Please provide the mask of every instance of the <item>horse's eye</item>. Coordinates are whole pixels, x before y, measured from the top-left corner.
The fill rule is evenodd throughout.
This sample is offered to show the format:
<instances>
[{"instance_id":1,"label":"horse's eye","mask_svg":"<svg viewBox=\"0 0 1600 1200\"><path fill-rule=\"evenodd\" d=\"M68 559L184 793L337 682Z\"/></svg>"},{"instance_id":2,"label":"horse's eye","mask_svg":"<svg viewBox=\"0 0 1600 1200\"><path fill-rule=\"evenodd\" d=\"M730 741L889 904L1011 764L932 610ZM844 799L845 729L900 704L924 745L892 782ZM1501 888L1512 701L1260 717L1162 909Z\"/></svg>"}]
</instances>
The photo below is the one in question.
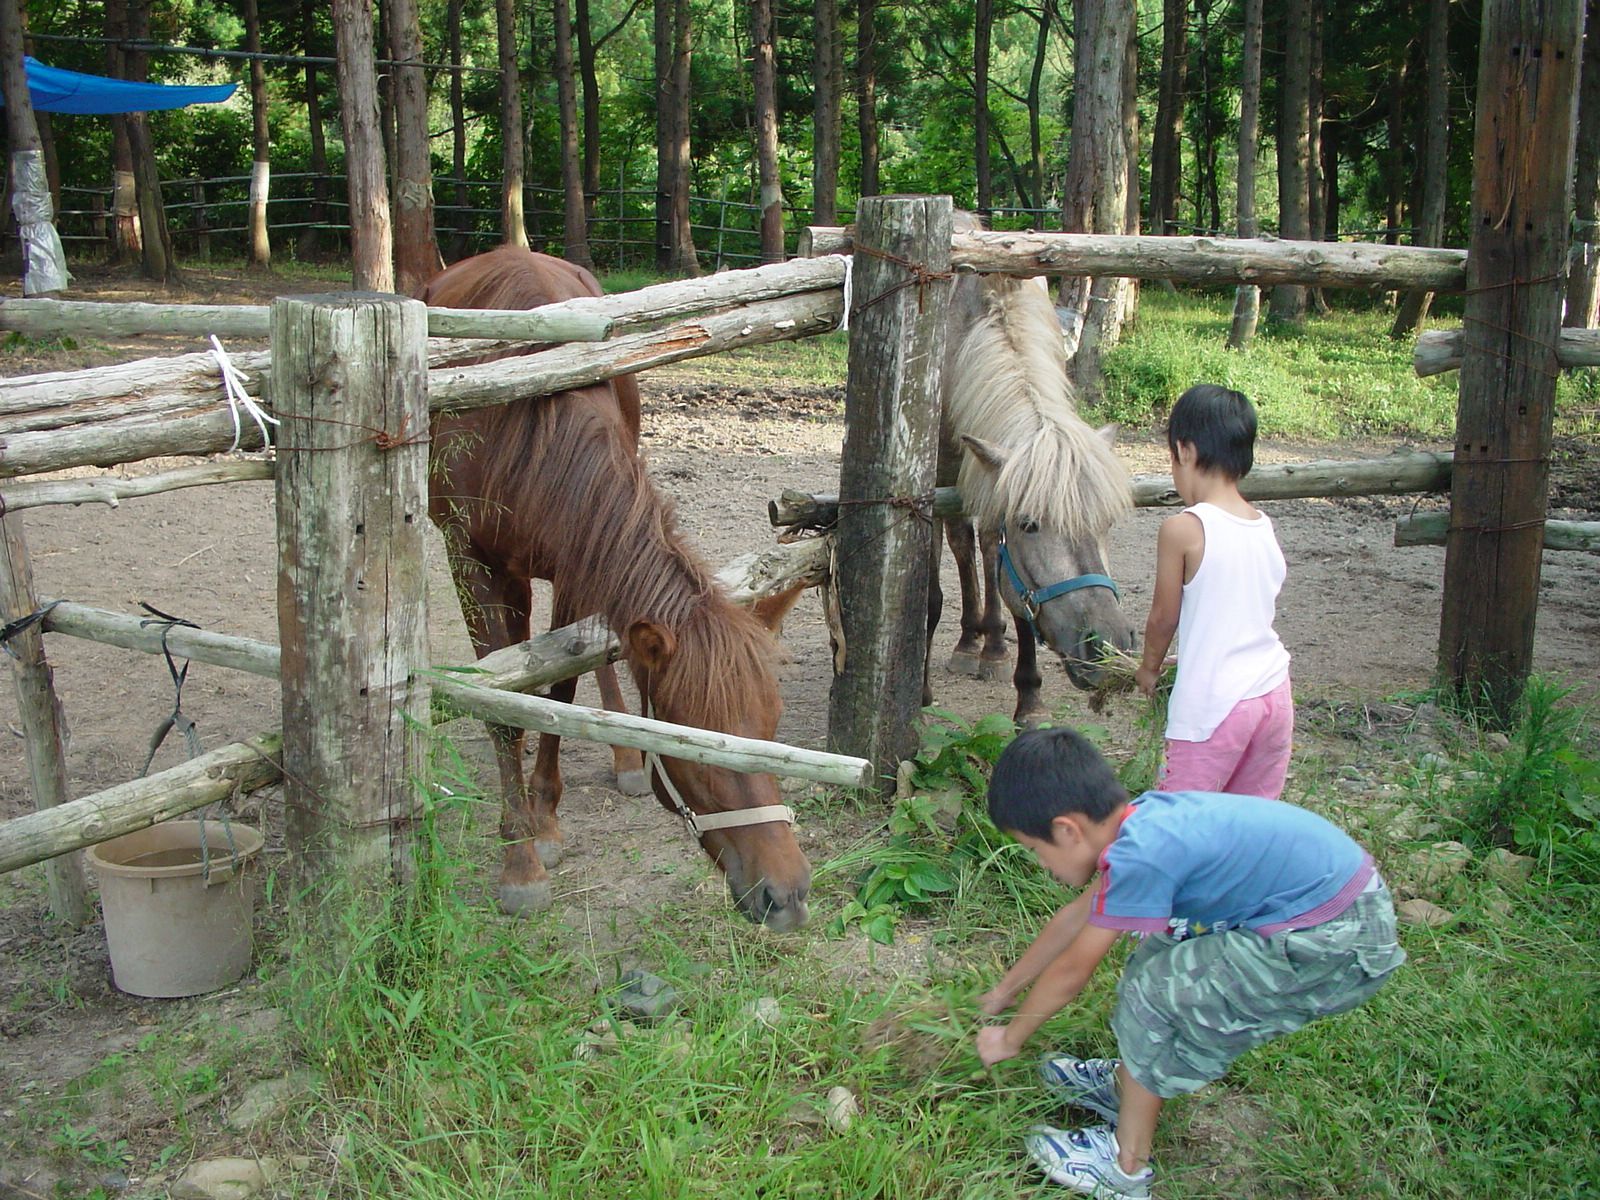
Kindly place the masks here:
<instances>
[{"instance_id":1,"label":"horse's eye","mask_svg":"<svg viewBox=\"0 0 1600 1200\"><path fill-rule=\"evenodd\" d=\"M1030 517L1022 517L1019 522L1019 530L1024 533L1031 534L1037 534L1040 530L1040 525L1038 521Z\"/></svg>"}]
</instances>

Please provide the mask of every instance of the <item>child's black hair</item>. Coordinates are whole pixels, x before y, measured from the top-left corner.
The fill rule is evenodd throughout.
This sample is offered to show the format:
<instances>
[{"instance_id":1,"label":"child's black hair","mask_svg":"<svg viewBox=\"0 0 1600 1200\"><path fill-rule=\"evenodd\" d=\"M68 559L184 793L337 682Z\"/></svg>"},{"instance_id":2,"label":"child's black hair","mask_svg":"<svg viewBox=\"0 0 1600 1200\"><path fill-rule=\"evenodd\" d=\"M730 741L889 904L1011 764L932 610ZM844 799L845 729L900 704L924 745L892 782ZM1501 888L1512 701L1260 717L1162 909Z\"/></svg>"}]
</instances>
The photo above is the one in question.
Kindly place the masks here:
<instances>
[{"instance_id":1,"label":"child's black hair","mask_svg":"<svg viewBox=\"0 0 1600 1200\"><path fill-rule=\"evenodd\" d=\"M1253 450L1257 432L1257 417L1252 404L1243 393L1216 385L1197 385L1184 392L1174 405L1168 420L1167 437L1170 451L1176 455L1180 441L1195 446L1196 466L1203 471L1216 471L1233 480L1243 478L1253 466Z\"/></svg>"},{"instance_id":2,"label":"child's black hair","mask_svg":"<svg viewBox=\"0 0 1600 1200\"><path fill-rule=\"evenodd\" d=\"M998 829L1054 842L1052 822L1058 816L1078 814L1098 823L1129 798L1109 764L1089 740L1067 727L1024 731L1001 753L992 774L987 795L989 815Z\"/></svg>"}]
</instances>

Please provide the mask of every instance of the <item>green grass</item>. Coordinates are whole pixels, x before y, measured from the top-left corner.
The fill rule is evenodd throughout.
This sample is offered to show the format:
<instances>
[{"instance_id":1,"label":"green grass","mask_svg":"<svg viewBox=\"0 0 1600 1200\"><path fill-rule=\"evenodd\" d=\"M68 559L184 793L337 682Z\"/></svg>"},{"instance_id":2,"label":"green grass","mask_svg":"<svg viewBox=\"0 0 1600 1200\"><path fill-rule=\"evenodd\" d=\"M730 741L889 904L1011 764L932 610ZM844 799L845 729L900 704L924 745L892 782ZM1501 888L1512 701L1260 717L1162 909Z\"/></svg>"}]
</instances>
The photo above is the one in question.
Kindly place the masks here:
<instances>
[{"instance_id":1,"label":"green grass","mask_svg":"<svg viewBox=\"0 0 1600 1200\"><path fill-rule=\"evenodd\" d=\"M1186 293L1168 294L1149 287L1141 294L1138 322L1106 359L1106 398L1097 416L1138 426L1160 421L1178 394L1196 383L1218 383L1244 391L1257 405L1262 436L1275 439L1338 440L1358 436L1451 440L1455 424L1457 375L1453 373L1419 379L1411 366L1412 339L1392 340L1387 335L1393 312L1383 307L1337 309L1327 317L1310 319L1302 329L1281 328L1262 319L1255 342L1242 353L1225 347L1231 319L1231 296ZM1597 430L1595 372L1566 372L1557 388L1557 433L1593 435ZM1459 326L1459 319L1443 318L1439 327Z\"/></svg>"}]
</instances>

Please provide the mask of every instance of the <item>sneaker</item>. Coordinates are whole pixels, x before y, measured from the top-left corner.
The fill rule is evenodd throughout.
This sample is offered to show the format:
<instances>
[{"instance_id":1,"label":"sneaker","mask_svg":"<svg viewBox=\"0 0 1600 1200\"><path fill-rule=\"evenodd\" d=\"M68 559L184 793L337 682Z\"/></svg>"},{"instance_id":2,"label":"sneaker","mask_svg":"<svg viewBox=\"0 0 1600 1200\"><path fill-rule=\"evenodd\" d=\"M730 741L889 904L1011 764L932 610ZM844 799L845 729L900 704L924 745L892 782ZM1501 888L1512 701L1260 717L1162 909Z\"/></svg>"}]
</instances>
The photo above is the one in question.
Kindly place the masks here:
<instances>
[{"instance_id":1,"label":"sneaker","mask_svg":"<svg viewBox=\"0 0 1600 1200\"><path fill-rule=\"evenodd\" d=\"M1070 1105L1093 1112L1114 1126L1119 1120L1119 1099L1116 1083L1116 1074L1119 1060L1097 1059L1080 1059L1068 1056L1047 1055L1039 1063L1039 1074L1045 1088L1051 1095Z\"/></svg>"},{"instance_id":2,"label":"sneaker","mask_svg":"<svg viewBox=\"0 0 1600 1200\"><path fill-rule=\"evenodd\" d=\"M1025 1147L1033 1161L1044 1170L1053 1182L1086 1195L1104 1197L1131 1197L1137 1200L1148 1200L1155 1175L1152 1164L1133 1174L1125 1173L1118 1164L1119 1148L1114 1130L1108 1124L1064 1132L1042 1124L1035 1127L1025 1139Z\"/></svg>"}]
</instances>

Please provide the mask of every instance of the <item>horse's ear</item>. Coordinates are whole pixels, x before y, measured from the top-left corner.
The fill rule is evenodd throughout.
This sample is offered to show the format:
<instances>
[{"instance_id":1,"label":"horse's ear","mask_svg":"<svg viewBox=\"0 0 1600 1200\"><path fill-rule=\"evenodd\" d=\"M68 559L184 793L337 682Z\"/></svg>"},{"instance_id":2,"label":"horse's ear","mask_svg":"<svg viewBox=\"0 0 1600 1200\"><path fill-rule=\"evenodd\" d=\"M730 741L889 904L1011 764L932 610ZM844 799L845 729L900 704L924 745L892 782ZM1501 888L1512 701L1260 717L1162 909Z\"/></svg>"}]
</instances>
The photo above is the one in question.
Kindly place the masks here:
<instances>
[{"instance_id":1,"label":"horse's ear","mask_svg":"<svg viewBox=\"0 0 1600 1200\"><path fill-rule=\"evenodd\" d=\"M676 649L675 639L668 629L654 622L639 619L628 626L625 637L631 659L652 671L659 671L669 662Z\"/></svg>"},{"instance_id":2,"label":"horse's ear","mask_svg":"<svg viewBox=\"0 0 1600 1200\"><path fill-rule=\"evenodd\" d=\"M1108 423L1098 429L1097 433L1104 440L1108 446L1114 446L1119 430L1119 426L1115 423Z\"/></svg>"},{"instance_id":3,"label":"horse's ear","mask_svg":"<svg viewBox=\"0 0 1600 1200\"><path fill-rule=\"evenodd\" d=\"M963 434L961 440L968 453L990 470L997 473L1002 470L1005 464L1005 455L999 446L979 437Z\"/></svg>"}]
</instances>

